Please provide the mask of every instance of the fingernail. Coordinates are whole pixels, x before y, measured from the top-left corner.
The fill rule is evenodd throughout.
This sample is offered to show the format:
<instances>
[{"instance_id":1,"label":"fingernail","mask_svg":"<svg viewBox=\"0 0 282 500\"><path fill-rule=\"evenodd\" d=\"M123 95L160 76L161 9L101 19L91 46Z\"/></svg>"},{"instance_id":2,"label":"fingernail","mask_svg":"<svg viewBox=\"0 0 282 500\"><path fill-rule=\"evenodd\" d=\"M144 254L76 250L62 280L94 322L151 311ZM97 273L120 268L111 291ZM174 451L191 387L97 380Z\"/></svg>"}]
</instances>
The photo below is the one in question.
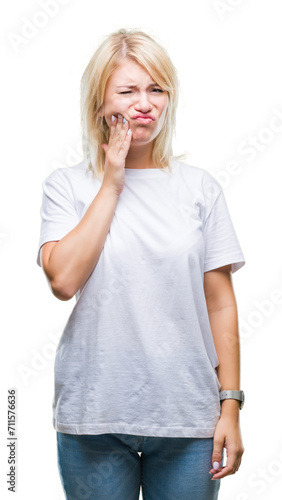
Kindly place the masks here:
<instances>
[{"instance_id":1,"label":"fingernail","mask_svg":"<svg viewBox=\"0 0 282 500\"><path fill-rule=\"evenodd\" d=\"M121 115L119 113L118 115L118 119L121 119Z\"/></svg>"},{"instance_id":2,"label":"fingernail","mask_svg":"<svg viewBox=\"0 0 282 500\"><path fill-rule=\"evenodd\" d=\"M213 461L213 468L216 470L218 470L219 467L219 463L215 461L214 463Z\"/></svg>"},{"instance_id":3,"label":"fingernail","mask_svg":"<svg viewBox=\"0 0 282 500\"><path fill-rule=\"evenodd\" d=\"M115 116L113 114L111 118L112 122L116 121L115 120Z\"/></svg>"},{"instance_id":4,"label":"fingernail","mask_svg":"<svg viewBox=\"0 0 282 500\"><path fill-rule=\"evenodd\" d=\"M128 129L127 134L128 136L131 132L131 129Z\"/></svg>"},{"instance_id":5,"label":"fingernail","mask_svg":"<svg viewBox=\"0 0 282 500\"><path fill-rule=\"evenodd\" d=\"M123 123L125 124L126 123L126 119L124 117L123 119Z\"/></svg>"}]
</instances>

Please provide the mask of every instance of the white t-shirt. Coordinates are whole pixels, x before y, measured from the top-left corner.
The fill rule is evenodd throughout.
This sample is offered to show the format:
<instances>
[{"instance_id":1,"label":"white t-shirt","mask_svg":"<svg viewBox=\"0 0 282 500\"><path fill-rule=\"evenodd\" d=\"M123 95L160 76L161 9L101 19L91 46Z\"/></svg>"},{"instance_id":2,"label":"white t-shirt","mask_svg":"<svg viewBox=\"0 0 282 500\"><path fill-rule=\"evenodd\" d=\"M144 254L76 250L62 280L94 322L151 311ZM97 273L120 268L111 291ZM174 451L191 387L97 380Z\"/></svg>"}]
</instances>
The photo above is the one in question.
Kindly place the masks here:
<instances>
[{"instance_id":1,"label":"white t-shirt","mask_svg":"<svg viewBox=\"0 0 282 500\"><path fill-rule=\"evenodd\" d=\"M55 363L55 391L53 403L53 426L60 432L75 434L121 433L148 436L175 437L212 437L220 415L219 384L216 371L218 360L210 327L203 286L204 272L232 263L233 273L243 266L245 262L228 210L222 189L218 181L206 170L173 160L171 173L166 169L125 169L125 186L119 198L103 250L95 268L85 285L76 295L76 302L58 344ZM59 240L77 225L101 187L101 182L88 171L86 161L77 165L56 170L43 182L42 222L39 246L48 241ZM39 250L36 262L41 266Z\"/></svg>"}]
</instances>

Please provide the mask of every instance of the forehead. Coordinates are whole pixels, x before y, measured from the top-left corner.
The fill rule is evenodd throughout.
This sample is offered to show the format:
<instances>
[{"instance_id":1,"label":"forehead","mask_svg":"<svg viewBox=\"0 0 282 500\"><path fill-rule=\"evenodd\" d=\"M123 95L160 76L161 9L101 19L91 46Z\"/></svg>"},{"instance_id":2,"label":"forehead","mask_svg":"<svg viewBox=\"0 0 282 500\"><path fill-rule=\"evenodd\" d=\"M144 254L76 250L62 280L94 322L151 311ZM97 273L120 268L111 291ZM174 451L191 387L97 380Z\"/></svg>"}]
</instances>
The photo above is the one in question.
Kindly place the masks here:
<instances>
[{"instance_id":1,"label":"forehead","mask_svg":"<svg viewBox=\"0 0 282 500\"><path fill-rule=\"evenodd\" d=\"M119 86L125 84L133 84L131 85L143 83L144 84L153 83L154 81L146 69L141 66L141 65L134 61L129 59L125 59L114 71L109 79L108 84L110 86Z\"/></svg>"}]
</instances>

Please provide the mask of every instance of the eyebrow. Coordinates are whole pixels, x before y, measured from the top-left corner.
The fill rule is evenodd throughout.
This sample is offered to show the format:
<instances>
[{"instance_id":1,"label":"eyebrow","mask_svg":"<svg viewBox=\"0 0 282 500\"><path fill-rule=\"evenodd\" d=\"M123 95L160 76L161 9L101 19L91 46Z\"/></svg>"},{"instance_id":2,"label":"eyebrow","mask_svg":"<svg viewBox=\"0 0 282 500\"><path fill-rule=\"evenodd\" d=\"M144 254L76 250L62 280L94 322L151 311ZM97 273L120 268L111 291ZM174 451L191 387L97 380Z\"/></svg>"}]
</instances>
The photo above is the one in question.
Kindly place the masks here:
<instances>
[{"instance_id":1,"label":"eyebrow","mask_svg":"<svg viewBox=\"0 0 282 500\"><path fill-rule=\"evenodd\" d=\"M124 88L124 87L132 89L136 87L136 85L130 84L131 85L127 84L123 84L125 85L118 86L115 88ZM147 86L149 87L160 87L160 85L154 82L152 82L152 83Z\"/></svg>"}]
</instances>

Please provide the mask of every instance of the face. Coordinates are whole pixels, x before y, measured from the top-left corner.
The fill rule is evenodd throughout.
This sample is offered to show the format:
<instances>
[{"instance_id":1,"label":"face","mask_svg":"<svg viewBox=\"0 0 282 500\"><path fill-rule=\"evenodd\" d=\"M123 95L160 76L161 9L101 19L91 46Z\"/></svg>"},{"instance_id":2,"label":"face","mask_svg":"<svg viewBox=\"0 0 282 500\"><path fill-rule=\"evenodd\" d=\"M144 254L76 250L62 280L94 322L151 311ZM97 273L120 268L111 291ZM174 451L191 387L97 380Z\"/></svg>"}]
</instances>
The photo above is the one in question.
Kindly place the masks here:
<instances>
[{"instance_id":1,"label":"face","mask_svg":"<svg viewBox=\"0 0 282 500\"><path fill-rule=\"evenodd\" d=\"M168 93L157 84L143 67L134 61L129 59L125 59L112 74L107 84L104 98L104 102L102 114L105 118L106 122L110 126L112 114L116 116L118 113L128 120L132 133L132 139L131 143L140 144L147 144L154 140L162 128L165 118L166 111L168 104Z\"/></svg>"}]
</instances>

